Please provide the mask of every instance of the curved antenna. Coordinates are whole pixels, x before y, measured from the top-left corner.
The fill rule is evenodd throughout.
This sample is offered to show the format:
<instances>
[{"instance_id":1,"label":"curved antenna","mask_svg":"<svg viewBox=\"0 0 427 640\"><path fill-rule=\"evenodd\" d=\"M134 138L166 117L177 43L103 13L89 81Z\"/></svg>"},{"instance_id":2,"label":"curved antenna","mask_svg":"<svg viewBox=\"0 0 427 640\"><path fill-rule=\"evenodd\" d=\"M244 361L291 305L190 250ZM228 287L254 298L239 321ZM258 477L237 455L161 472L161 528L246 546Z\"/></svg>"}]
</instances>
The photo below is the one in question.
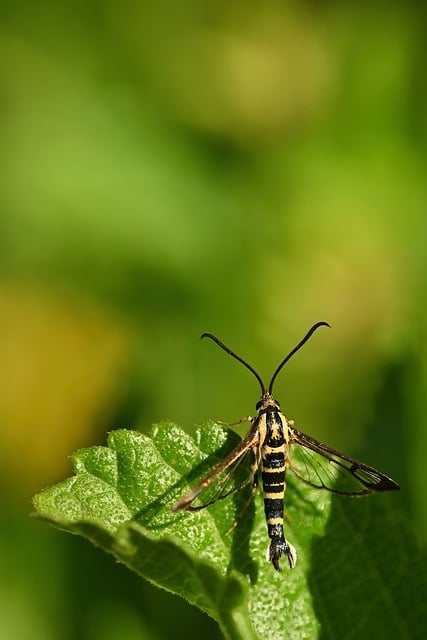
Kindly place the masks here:
<instances>
[{"instance_id":1,"label":"curved antenna","mask_svg":"<svg viewBox=\"0 0 427 640\"><path fill-rule=\"evenodd\" d=\"M220 341L217 337L210 333L206 332L201 335L201 339L207 337L211 339L227 353L233 357L241 363L248 369L252 372L257 379L261 387L262 395L264 394L266 390L263 382L261 378L254 368L252 367L240 357Z\"/></svg>"},{"instance_id":2,"label":"curved antenna","mask_svg":"<svg viewBox=\"0 0 427 640\"><path fill-rule=\"evenodd\" d=\"M298 343L284 359L279 365L276 369L271 379L268 389L268 393L272 395L272 390L274 382L278 374L284 366L289 360L309 339L312 335L320 326L324 326L331 327L327 322L321 321L313 325L302 340Z\"/></svg>"}]
</instances>

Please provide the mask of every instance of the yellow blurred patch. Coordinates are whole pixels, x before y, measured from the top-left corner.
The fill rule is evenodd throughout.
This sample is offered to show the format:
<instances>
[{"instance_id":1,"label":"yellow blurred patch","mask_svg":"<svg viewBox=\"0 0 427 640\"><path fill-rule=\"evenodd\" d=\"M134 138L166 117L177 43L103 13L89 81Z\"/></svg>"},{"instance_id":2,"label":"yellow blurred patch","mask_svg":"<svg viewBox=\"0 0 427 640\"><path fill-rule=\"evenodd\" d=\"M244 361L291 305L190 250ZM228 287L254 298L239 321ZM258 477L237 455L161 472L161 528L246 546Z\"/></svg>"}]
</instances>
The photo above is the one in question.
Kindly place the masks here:
<instances>
[{"instance_id":1,"label":"yellow blurred patch","mask_svg":"<svg viewBox=\"0 0 427 640\"><path fill-rule=\"evenodd\" d=\"M121 394L121 374L129 360L131 337L129 329L110 313L75 297L43 290L0 282L0 462L2 479L12 484L18 493L29 493L57 480L70 471L69 455L77 448L91 443L90 435L102 418L115 409Z\"/></svg>"}]
</instances>

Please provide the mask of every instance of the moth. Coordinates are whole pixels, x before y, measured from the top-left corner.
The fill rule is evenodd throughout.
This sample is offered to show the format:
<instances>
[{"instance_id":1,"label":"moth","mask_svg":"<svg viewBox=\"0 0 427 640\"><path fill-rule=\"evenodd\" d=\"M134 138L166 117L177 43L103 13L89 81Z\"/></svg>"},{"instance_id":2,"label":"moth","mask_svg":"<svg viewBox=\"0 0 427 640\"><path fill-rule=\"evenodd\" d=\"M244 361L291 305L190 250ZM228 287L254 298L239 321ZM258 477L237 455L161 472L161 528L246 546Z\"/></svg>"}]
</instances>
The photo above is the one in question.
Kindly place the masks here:
<instances>
[{"instance_id":1,"label":"moth","mask_svg":"<svg viewBox=\"0 0 427 640\"><path fill-rule=\"evenodd\" d=\"M297 553L293 545L286 539L284 531L284 500L286 484L285 479L287 470L310 486L349 496L362 496L373 492L392 491L401 488L395 481L368 465L338 451L295 428L293 421L286 418L272 393L274 383L280 371L289 360L309 339L320 326L331 326L323 321L313 325L304 337L277 366L267 388L255 369L211 333L203 333L201 337L211 339L223 350L242 364L257 378L261 388L261 396L256 405L257 416L244 418L238 422L250 421L251 426L247 435L222 461L218 463L202 481L172 506L172 511L197 511L227 497L251 483L254 495L258 486L258 476L261 471L264 505L269 541L266 558L279 572L281 556L286 556L290 569L294 568L297 560ZM241 463L249 453L253 455L250 473L243 481L230 487L233 476Z\"/></svg>"}]
</instances>

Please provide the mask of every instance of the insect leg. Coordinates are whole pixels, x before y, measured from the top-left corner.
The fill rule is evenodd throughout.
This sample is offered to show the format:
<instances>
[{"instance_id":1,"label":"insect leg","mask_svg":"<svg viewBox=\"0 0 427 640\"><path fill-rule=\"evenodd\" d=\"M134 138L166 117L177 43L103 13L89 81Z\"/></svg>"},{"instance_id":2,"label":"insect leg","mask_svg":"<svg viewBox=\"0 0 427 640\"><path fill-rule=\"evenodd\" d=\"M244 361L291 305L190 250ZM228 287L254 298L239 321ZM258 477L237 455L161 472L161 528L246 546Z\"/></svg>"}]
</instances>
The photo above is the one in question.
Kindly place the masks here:
<instances>
[{"instance_id":1,"label":"insect leg","mask_svg":"<svg viewBox=\"0 0 427 640\"><path fill-rule=\"evenodd\" d=\"M253 418L250 416L245 416L238 420L233 422L218 421L214 421L218 424L224 426L236 426L241 424L245 422L252 422Z\"/></svg>"}]
</instances>

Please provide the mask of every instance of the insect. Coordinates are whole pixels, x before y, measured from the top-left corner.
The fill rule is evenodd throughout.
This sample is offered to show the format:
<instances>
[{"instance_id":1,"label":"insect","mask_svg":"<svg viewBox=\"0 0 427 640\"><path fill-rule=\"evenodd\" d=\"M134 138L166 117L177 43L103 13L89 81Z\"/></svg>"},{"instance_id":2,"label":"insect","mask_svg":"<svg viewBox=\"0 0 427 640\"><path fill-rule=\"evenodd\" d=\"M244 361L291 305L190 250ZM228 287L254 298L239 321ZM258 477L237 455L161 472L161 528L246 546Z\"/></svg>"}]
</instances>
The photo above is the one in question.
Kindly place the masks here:
<instances>
[{"instance_id":1,"label":"insect","mask_svg":"<svg viewBox=\"0 0 427 640\"><path fill-rule=\"evenodd\" d=\"M222 349L250 370L260 384L261 396L256 405L257 416L244 418L238 422L251 421L251 427L245 438L196 486L184 496L172 507L172 511L198 511L252 483L252 496L258 487L258 475L261 471L266 522L270 541L267 552L267 561L271 562L276 570L281 571L280 560L284 554L291 569L295 567L297 556L295 548L285 537L283 524L284 515L285 474L288 468L299 479L313 487L351 496L361 496L376 491L399 490L399 486L395 481L371 467L339 452L295 428L293 421L286 418L272 394L273 386L277 376L285 364L309 339L320 326L331 326L325 322L316 322L302 340L289 353L277 367L267 388L256 370L211 333L203 333L201 337L211 339ZM254 454L250 474L236 486L229 488L234 472L249 452ZM291 462L290 457L291 448L293 454Z\"/></svg>"}]
</instances>

